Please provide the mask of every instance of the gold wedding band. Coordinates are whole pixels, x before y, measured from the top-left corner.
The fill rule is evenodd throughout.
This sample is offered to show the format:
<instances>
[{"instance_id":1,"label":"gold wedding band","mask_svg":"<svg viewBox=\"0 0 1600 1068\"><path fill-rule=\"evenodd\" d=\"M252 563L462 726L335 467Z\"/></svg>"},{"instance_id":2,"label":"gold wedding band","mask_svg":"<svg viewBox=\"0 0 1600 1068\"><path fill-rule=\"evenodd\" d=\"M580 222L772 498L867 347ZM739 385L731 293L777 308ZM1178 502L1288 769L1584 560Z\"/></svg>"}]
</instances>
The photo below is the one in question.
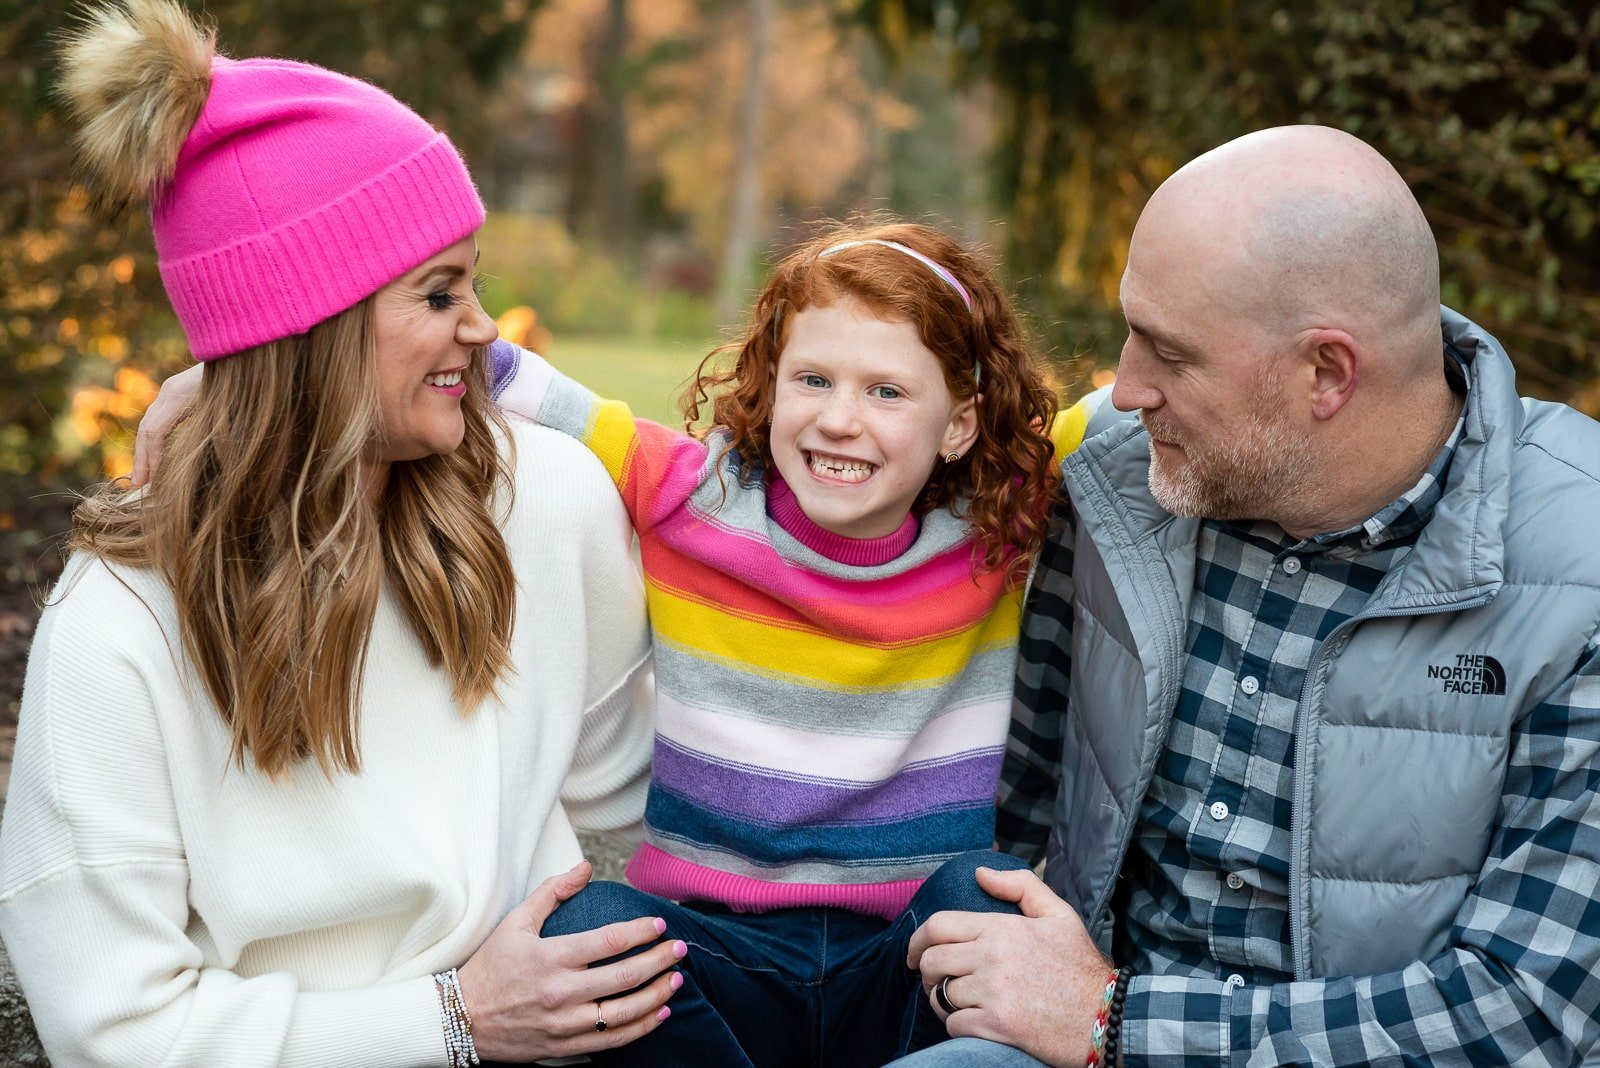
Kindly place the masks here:
<instances>
[{"instance_id":1,"label":"gold wedding band","mask_svg":"<svg viewBox=\"0 0 1600 1068\"><path fill-rule=\"evenodd\" d=\"M600 1001L597 999L595 1003L596 1007L596 1021L594 1027L595 1032L602 1032L606 1031L608 1026L603 1016L603 1009Z\"/></svg>"}]
</instances>

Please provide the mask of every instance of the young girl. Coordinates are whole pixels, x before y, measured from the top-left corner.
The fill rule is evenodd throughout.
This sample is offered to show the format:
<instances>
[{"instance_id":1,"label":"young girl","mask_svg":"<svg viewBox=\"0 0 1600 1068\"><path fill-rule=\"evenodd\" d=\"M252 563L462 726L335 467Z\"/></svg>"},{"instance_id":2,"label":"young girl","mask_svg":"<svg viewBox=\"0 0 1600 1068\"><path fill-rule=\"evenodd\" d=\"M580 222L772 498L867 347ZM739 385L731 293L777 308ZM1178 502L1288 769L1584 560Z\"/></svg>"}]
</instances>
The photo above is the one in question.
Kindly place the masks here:
<instances>
[{"instance_id":1,"label":"young girl","mask_svg":"<svg viewBox=\"0 0 1600 1068\"><path fill-rule=\"evenodd\" d=\"M578 437L599 456L617 484L640 540L656 659L659 716L644 840L626 869L633 887L596 883L558 910L543 930L556 935L653 914L689 946L671 1020L608 1064L877 1064L945 1037L905 959L910 933L935 910L1008 908L978 890L972 868L1022 866L992 853L960 857L992 846L994 799L1009 717L1023 580L1042 537L1055 481L1053 451L1075 447L1085 421L1076 410L1054 423L1055 399L1034 368L1006 296L976 258L930 227L905 224L833 231L783 260L760 296L731 370L701 374L684 407L691 423L710 400L712 429L702 440L632 417L625 404L600 399L534 355L502 341L493 348L496 399L503 408Z\"/></svg>"}]
</instances>

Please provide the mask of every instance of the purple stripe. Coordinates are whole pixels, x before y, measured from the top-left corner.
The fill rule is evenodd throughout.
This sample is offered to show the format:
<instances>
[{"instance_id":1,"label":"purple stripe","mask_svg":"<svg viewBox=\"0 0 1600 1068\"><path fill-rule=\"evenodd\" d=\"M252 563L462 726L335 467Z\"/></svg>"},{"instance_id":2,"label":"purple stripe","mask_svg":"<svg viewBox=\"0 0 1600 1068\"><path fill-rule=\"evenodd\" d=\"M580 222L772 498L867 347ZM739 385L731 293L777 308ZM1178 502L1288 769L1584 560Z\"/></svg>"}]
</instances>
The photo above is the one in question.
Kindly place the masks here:
<instances>
[{"instance_id":1,"label":"purple stripe","mask_svg":"<svg viewBox=\"0 0 1600 1068\"><path fill-rule=\"evenodd\" d=\"M657 737L652 774L657 784L686 800L723 815L767 825L841 825L887 823L937 811L993 804L1003 752L1000 747L970 751L937 763L924 763L907 767L890 778L865 787L815 780L802 780L751 767L730 766Z\"/></svg>"}]
</instances>

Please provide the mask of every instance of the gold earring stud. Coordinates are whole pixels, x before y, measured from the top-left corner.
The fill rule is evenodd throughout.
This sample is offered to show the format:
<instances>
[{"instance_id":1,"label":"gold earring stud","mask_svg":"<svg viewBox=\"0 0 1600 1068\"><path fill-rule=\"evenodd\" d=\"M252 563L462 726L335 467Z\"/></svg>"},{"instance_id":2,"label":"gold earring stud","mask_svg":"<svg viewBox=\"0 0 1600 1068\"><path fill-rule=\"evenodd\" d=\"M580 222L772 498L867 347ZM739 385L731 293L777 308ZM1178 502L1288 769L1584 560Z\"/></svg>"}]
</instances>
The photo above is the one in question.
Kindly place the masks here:
<instances>
[{"instance_id":1,"label":"gold earring stud","mask_svg":"<svg viewBox=\"0 0 1600 1068\"><path fill-rule=\"evenodd\" d=\"M955 462L961 458L961 453L953 451L944 456L944 460L947 465Z\"/></svg>"}]
</instances>

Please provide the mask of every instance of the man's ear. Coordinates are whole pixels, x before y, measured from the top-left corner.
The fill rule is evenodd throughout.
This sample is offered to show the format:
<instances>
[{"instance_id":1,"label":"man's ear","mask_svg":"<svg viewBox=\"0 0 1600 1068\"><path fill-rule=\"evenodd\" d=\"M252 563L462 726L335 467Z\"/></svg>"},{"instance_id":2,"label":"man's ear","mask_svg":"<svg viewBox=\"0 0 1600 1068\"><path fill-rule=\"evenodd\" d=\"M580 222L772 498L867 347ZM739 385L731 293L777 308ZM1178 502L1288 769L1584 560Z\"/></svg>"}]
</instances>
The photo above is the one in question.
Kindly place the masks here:
<instances>
[{"instance_id":1,"label":"man's ear","mask_svg":"<svg viewBox=\"0 0 1600 1068\"><path fill-rule=\"evenodd\" d=\"M1359 382L1362 361L1360 347L1347 332L1334 329L1320 329L1310 333L1303 343L1303 357L1309 362L1311 374L1310 410L1317 420L1331 419L1353 398Z\"/></svg>"},{"instance_id":2,"label":"man's ear","mask_svg":"<svg viewBox=\"0 0 1600 1068\"><path fill-rule=\"evenodd\" d=\"M979 435L978 406L984 398L979 394L960 403L953 413L942 441L942 455L947 455L953 452L965 455L975 443Z\"/></svg>"}]
</instances>

